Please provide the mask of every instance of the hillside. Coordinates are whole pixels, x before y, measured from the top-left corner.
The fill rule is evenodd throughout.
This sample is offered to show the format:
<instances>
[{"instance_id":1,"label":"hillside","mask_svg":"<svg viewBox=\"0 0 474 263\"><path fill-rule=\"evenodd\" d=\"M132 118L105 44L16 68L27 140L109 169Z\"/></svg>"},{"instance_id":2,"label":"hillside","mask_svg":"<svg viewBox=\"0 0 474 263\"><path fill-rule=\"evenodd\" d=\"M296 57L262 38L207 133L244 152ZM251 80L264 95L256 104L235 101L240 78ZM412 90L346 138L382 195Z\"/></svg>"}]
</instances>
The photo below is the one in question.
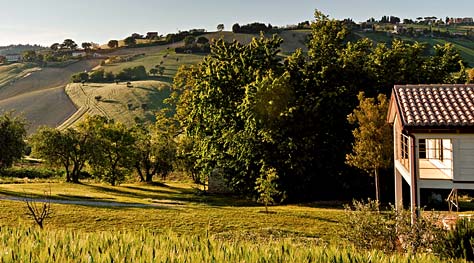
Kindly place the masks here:
<instances>
[{"instance_id":1,"label":"hillside","mask_svg":"<svg viewBox=\"0 0 474 263\"><path fill-rule=\"evenodd\" d=\"M154 120L154 112L164 107L163 100L169 96L170 92L168 83L159 81L137 81L128 86L124 81L118 84L114 83L88 83L84 85L75 83L67 85L65 91L78 110L58 128L63 129L73 125L87 115L101 115L125 123L135 123L135 118L150 120Z\"/></svg>"},{"instance_id":2,"label":"hillside","mask_svg":"<svg viewBox=\"0 0 474 263\"><path fill-rule=\"evenodd\" d=\"M14 45L4 46L0 46L0 55L15 54L20 54L25 51L32 50L42 50L47 48L37 45L30 45L26 44L28 45Z\"/></svg>"},{"instance_id":3,"label":"hillside","mask_svg":"<svg viewBox=\"0 0 474 263\"><path fill-rule=\"evenodd\" d=\"M470 67L474 67L474 41L463 38L447 38L435 37L423 36L411 37L403 35L401 36L394 36L381 31L377 32L370 32L356 31L355 34L359 37L366 37L372 40L376 43L389 43L396 37L408 42L416 42L425 43L432 47L437 44L443 45L448 42L452 43L456 49L460 52L461 55L469 65Z\"/></svg>"},{"instance_id":4,"label":"hillside","mask_svg":"<svg viewBox=\"0 0 474 263\"><path fill-rule=\"evenodd\" d=\"M91 69L99 64L100 60L83 60L62 68L44 68L27 74L23 77L7 85L0 88L0 111L7 111L13 110L24 115L29 122L28 131L30 133L36 130L38 126L45 125L54 127L60 124L72 114L74 113L76 109L71 101L64 92L64 86L69 83L71 74L82 71Z\"/></svg>"}]
</instances>

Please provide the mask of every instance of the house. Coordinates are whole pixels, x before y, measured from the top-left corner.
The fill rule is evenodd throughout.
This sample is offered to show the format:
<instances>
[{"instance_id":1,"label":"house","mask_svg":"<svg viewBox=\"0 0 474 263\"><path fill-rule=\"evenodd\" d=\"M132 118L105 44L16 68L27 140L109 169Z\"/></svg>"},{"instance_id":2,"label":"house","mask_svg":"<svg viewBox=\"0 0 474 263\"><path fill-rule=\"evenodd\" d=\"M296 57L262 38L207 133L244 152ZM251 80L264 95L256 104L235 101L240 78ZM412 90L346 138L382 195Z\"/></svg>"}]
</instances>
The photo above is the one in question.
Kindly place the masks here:
<instances>
[{"instance_id":1,"label":"house","mask_svg":"<svg viewBox=\"0 0 474 263\"><path fill-rule=\"evenodd\" d=\"M22 56L19 54L6 54L5 57L6 61L9 62L20 62L22 60Z\"/></svg>"},{"instance_id":2,"label":"house","mask_svg":"<svg viewBox=\"0 0 474 263\"><path fill-rule=\"evenodd\" d=\"M88 54L84 51L82 50L74 50L76 51L72 51L71 56L74 57L84 57Z\"/></svg>"},{"instance_id":3,"label":"house","mask_svg":"<svg viewBox=\"0 0 474 263\"><path fill-rule=\"evenodd\" d=\"M417 212L416 208L420 207L420 190L425 189L447 189L452 191L449 198L457 208L457 189L474 189L474 85L446 85L396 85L393 90L388 113L388 122L393 124L394 143L395 203L397 210L403 205L402 189L404 180L410 189L410 206L414 219Z\"/></svg>"}]
</instances>

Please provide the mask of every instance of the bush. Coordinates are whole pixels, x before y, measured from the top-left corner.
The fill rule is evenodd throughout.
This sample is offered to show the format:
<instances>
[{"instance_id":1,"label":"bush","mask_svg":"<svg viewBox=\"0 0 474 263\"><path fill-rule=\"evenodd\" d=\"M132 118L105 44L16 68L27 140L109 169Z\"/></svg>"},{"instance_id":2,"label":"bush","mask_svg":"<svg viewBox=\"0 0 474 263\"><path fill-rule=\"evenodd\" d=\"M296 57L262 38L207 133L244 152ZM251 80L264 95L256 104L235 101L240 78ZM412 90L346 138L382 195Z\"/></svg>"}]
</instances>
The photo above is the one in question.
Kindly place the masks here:
<instances>
[{"instance_id":1,"label":"bush","mask_svg":"<svg viewBox=\"0 0 474 263\"><path fill-rule=\"evenodd\" d=\"M53 170L42 168L21 168L13 167L15 168L10 168L2 170L0 170L0 177L17 178L40 179L44 179L56 177L60 177L63 173L60 171Z\"/></svg>"},{"instance_id":2,"label":"bush","mask_svg":"<svg viewBox=\"0 0 474 263\"><path fill-rule=\"evenodd\" d=\"M460 258L464 259L468 261L474 261L474 254L473 250L474 242L474 222L471 222L466 219L462 219L457 221L455 227L451 230L445 232L441 240L435 248L435 252L443 258Z\"/></svg>"},{"instance_id":3,"label":"bush","mask_svg":"<svg viewBox=\"0 0 474 263\"><path fill-rule=\"evenodd\" d=\"M345 228L347 238L357 247L367 249L374 249L381 250L385 252L394 252L399 251L415 253L432 251L442 234L442 230L438 224L438 214L432 213L425 213L424 217L419 217L412 225L410 211L402 210L397 212L392 205L388 210L381 211L378 202L369 200L367 203L356 201L353 202L352 207L346 206L345 209L346 213Z\"/></svg>"}]
</instances>

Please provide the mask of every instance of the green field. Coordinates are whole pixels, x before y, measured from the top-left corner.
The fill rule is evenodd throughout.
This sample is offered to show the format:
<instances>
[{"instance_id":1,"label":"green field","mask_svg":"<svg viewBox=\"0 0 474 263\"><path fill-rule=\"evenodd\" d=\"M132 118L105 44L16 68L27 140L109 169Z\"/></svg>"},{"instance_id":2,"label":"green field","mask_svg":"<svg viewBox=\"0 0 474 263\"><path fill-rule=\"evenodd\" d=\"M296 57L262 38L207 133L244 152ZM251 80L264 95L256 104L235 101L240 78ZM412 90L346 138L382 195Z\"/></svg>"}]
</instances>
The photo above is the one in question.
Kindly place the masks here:
<instances>
[{"instance_id":1,"label":"green field","mask_svg":"<svg viewBox=\"0 0 474 263\"><path fill-rule=\"evenodd\" d=\"M264 208L249 200L244 200L238 197L205 195L188 183L171 182L164 184L151 185L143 184L125 184L115 187L95 183L87 184L50 183L0 184L0 226L7 226L32 225L33 221L27 218L25 204L20 201L1 200L1 196L44 198L46 192L51 191L52 199L87 202L92 203L68 204L52 204L53 216L44 224L47 229L74 229L86 231L139 230L144 228L159 232L170 231L181 234L198 235L209 233L214 237L229 240L237 239L248 240L267 240L285 238L318 244L342 244L344 238L341 234L342 227L340 221L343 214L342 205L331 208L316 208L312 205L283 205L270 208L271 214L264 213Z\"/></svg>"},{"instance_id":2,"label":"green field","mask_svg":"<svg viewBox=\"0 0 474 263\"><path fill-rule=\"evenodd\" d=\"M130 61L119 63L108 63L105 65L100 67L106 72L113 72L115 75L125 68L135 67L142 65L146 68L147 72L152 68L158 65L162 62L161 66L165 67L164 75L160 79L164 80L171 85L173 78L176 73L179 66L184 65L188 65L197 64L202 61L204 55L198 54L178 54L172 50L165 50L167 49L154 53L145 53L145 56L141 56L134 59Z\"/></svg>"},{"instance_id":3,"label":"green field","mask_svg":"<svg viewBox=\"0 0 474 263\"><path fill-rule=\"evenodd\" d=\"M437 44L443 45L448 42L451 42L454 46L460 53L463 58L468 63L470 67L474 67L474 41L469 40L461 38L456 38L448 39L438 38L422 37L412 38L405 36L397 37L404 41L411 42L415 42L425 43L432 47ZM355 34L360 37L366 37L370 39L376 43L390 43L394 38L385 32L356 32Z\"/></svg>"}]
</instances>

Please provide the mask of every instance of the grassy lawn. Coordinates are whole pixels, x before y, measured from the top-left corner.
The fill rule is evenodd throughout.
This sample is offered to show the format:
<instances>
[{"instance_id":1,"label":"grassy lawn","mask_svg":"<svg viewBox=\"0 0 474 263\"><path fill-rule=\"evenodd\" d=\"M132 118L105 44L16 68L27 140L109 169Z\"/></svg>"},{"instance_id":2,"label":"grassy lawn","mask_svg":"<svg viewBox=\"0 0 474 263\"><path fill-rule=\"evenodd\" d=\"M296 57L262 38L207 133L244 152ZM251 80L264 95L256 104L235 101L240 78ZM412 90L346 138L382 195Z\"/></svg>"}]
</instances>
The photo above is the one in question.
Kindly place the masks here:
<instances>
[{"instance_id":1,"label":"grassy lawn","mask_svg":"<svg viewBox=\"0 0 474 263\"><path fill-rule=\"evenodd\" d=\"M65 128L70 126L83 118L85 114L92 115L103 115L121 122L128 124L134 123L135 118L153 120L155 111L167 107L162 101L170 95L170 88L168 83L164 81L137 81L131 83L132 87L128 87L124 81L118 84L112 83L87 83L86 85L78 84L69 84L65 90L69 97L79 110L59 127ZM100 99L95 99L99 97L100 95Z\"/></svg>"},{"instance_id":2,"label":"grassy lawn","mask_svg":"<svg viewBox=\"0 0 474 263\"><path fill-rule=\"evenodd\" d=\"M251 201L229 196L204 195L186 183L171 182L164 184L149 185L145 184L126 184L116 187L99 184L37 183L0 185L0 196L45 198L45 191L51 191L52 199L112 202L127 204L147 204L151 206L142 208L132 207L113 207L94 204L52 204L53 216L46 223L47 229L75 229L89 231L136 230L144 228L159 232L170 231L180 234L210 234L214 237L229 240L267 240L283 238L305 242L341 244L344 238L341 234L342 227L340 222L343 215L342 208L317 208L299 205L286 205L270 207L270 214L264 213L264 208ZM0 200L0 226L33 225L32 220L27 217L25 204L21 201Z\"/></svg>"}]
</instances>

